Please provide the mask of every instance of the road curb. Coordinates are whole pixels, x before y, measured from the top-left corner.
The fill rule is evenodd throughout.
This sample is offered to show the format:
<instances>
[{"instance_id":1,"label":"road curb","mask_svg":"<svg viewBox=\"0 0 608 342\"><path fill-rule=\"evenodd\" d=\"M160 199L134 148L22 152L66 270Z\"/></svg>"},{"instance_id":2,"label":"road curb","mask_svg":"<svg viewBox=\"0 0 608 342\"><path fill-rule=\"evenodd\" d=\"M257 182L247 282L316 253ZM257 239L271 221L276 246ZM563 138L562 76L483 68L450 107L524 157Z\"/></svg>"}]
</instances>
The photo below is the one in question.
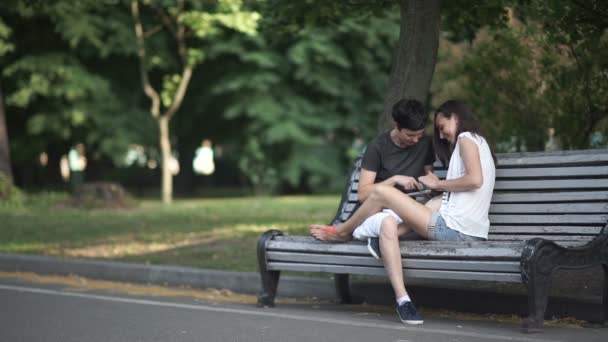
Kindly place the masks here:
<instances>
[{"instance_id":1,"label":"road curb","mask_svg":"<svg viewBox=\"0 0 608 342\"><path fill-rule=\"evenodd\" d=\"M194 288L208 288L227 289L237 292L249 294L257 294L261 287L261 281L258 273L213 270L179 266L142 264L134 263L44 256L13 254L0 253L0 270L12 272L30 272L47 275L75 275L87 278L94 279L171 286L188 286ZM336 298L331 279L321 279L293 276L281 276L278 295L288 297L314 297L324 299Z\"/></svg>"}]
</instances>

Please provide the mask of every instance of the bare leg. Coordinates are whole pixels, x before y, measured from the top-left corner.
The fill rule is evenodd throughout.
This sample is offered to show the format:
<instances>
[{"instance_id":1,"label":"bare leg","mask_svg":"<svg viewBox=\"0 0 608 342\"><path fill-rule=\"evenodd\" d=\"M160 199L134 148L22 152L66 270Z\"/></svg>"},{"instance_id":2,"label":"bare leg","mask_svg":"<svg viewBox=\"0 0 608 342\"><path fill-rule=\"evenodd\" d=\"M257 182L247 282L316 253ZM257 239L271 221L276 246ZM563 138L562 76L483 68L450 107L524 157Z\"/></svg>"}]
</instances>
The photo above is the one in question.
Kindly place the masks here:
<instances>
[{"instance_id":1,"label":"bare leg","mask_svg":"<svg viewBox=\"0 0 608 342\"><path fill-rule=\"evenodd\" d=\"M430 208L416 201L400 191L393 187L378 185L354 215L342 225L336 227L340 235L352 234L352 231L366 218L384 208L388 208L394 211L405 223L410 228L422 237L427 238L428 225L430 222L432 212Z\"/></svg>"},{"instance_id":2,"label":"bare leg","mask_svg":"<svg viewBox=\"0 0 608 342\"><path fill-rule=\"evenodd\" d=\"M394 290L396 298L404 297L407 293L404 283L401 254L400 253L398 234L400 230L406 229L404 225L400 225L398 226L396 221L393 217L389 216L383 220L381 225L380 244L381 254L386 273Z\"/></svg>"},{"instance_id":3,"label":"bare leg","mask_svg":"<svg viewBox=\"0 0 608 342\"><path fill-rule=\"evenodd\" d=\"M437 196L432 198L425 203L425 206L429 208L433 211L439 211L441 206L441 202L442 196Z\"/></svg>"},{"instance_id":4,"label":"bare leg","mask_svg":"<svg viewBox=\"0 0 608 342\"><path fill-rule=\"evenodd\" d=\"M382 205L372 200L372 196L370 195L353 215L353 216L343 223L334 227L325 225L315 224L311 225L309 231L312 236L319 240L326 241L347 241L352 239L352 232L366 219L372 215L379 212L383 209Z\"/></svg>"},{"instance_id":5,"label":"bare leg","mask_svg":"<svg viewBox=\"0 0 608 342\"><path fill-rule=\"evenodd\" d=\"M428 225L430 221L432 210L428 207L416 201L400 191L393 187L377 185L366 201L361 206L346 222L331 229L331 234L328 234L328 226L320 225L312 225L309 232L316 238L326 241L344 241L352 239L352 232L368 217L380 211L384 208L388 208L392 210L406 222L407 226L414 230L420 236L427 238Z\"/></svg>"}]
</instances>

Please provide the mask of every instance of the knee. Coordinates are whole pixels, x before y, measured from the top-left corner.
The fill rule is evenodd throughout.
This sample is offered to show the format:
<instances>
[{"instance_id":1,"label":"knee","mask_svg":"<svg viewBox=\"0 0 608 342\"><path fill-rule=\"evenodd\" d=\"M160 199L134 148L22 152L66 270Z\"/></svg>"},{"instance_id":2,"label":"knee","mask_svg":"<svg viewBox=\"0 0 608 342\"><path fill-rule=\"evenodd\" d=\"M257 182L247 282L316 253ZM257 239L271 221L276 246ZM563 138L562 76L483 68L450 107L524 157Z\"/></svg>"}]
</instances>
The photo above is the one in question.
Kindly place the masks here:
<instances>
[{"instance_id":1,"label":"knee","mask_svg":"<svg viewBox=\"0 0 608 342\"><path fill-rule=\"evenodd\" d=\"M391 187L384 185L376 185L370 195L370 198L374 201L382 203L386 197L387 192L389 192Z\"/></svg>"},{"instance_id":2,"label":"knee","mask_svg":"<svg viewBox=\"0 0 608 342\"><path fill-rule=\"evenodd\" d=\"M398 226L397 222L395 218L391 216L388 216L382 220L381 225L381 230L380 234L382 239L396 239L398 236Z\"/></svg>"}]
</instances>

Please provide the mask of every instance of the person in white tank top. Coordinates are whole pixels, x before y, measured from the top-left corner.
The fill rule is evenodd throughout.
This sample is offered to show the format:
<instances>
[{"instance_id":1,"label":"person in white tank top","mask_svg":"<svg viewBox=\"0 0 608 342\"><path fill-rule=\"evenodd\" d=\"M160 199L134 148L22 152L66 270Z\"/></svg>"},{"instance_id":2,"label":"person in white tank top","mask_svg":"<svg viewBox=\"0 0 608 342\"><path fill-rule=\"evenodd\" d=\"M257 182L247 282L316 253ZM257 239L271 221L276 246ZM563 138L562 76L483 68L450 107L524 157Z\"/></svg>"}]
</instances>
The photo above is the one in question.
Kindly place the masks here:
<instances>
[{"instance_id":1,"label":"person in white tank top","mask_svg":"<svg viewBox=\"0 0 608 342\"><path fill-rule=\"evenodd\" d=\"M400 225L394 220L388 219L381 224L380 249L382 255L395 254L393 258L384 258L385 268L397 297L399 316L404 323L420 324L423 320L417 315L413 305L405 304L411 300L405 289L399 248L392 248L395 244L382 242L385 230L397 230L397 235L401 235L414 231L422 237L431 240L480 241L487 240L489 226L488 214L495 181L495 156L487 142L482 136L478 119L464 103L451 99L440 106L434 116L434 148L439 160L448 167L446 179L441 180L432 172L418 178L418 186L440 191L444 193L422 205L394 187L377 185L362 206L345 222L336 226L318 225L311 225L310 232L313 237L323 241L344 241L352 239L352 233L364 220L386 208L395 212L403 221ZM415 318L411 321L404 320L402 313ZM386 260L399 260L390 264ZM396 234L385 234L392 237Z\"/></svg>"}]
</instances>

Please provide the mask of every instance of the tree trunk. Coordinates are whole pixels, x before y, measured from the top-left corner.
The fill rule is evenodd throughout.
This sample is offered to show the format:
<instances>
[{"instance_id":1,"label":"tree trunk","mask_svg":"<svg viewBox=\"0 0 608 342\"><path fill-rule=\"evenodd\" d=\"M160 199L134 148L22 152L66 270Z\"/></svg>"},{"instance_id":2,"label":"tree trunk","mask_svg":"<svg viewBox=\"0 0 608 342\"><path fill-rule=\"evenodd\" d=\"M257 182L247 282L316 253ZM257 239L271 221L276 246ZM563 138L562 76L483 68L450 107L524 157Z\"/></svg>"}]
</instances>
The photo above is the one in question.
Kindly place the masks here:
<instances>
[{"instance_id":1,"label":"tree trunk","mask_svg":"<svg viewBox=\"0 0 608 342\"><path fill-rule=\"evenodd\" d=\"M5 112L3 98L3 94L0 85L0 172L3 172L11 183L13 182L13 177L11 167L10 150L7 125L6 124Z\"/></svg>"},{"instance_id":2,"label":"tree trunk","mask_svg":"<svg viewBox=\"0 0 608 342\"><path fill-rule=\"evenodd\" d=\"M440 0L401 0L401 14L400 35L398 45L395 51L391 73L389 78L388 89L384 102L384 109L379 121L379 129L383 130L392 126L392 118L391 113L393 104L403 98L413 98L425 103L427 98L437 58L440 28Z\"/></svg>"},{"instance_id":3,"label":"tree trunk","mask_svg":"<svg viewBox=\"0 0 608 342\"><path fill-rule=\"evenodd\" d=\"M173 186L173 181L170 168L171 152L171 147L169 129L169 118L163 115L158 118L160 138L161 158L161 166L162 180L161 184L162 198L163 203L168 204L172 202Z\"/></svg>"}]
</instances>

